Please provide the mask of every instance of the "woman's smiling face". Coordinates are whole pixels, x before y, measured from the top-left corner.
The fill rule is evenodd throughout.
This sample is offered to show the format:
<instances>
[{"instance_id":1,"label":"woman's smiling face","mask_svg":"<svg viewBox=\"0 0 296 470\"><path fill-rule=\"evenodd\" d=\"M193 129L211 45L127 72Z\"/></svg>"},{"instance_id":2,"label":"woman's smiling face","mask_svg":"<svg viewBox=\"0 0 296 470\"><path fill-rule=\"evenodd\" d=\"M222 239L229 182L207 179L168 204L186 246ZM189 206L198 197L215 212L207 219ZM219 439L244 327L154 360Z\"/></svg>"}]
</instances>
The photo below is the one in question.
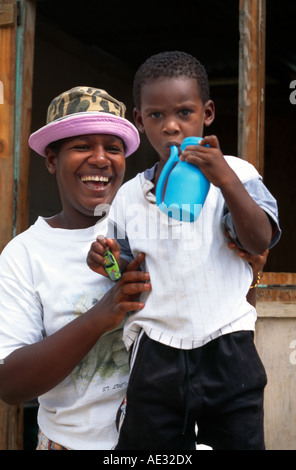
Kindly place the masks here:
<instances>
[{"instance_id":1,"label":"woman's smiling face","mask_svg":"<svg viewBox=\"0 0 296 470\"><path fill-rule=\"evenodd\" d=\"M102 204L111 204L123 180L125 172L125 151L123 141L117 136L106 134L91 134L68 138L63 141L57 152L49 147L47 149L46 162L48 170L56 176L63 208L63 217L68 228L80 228L93 225L95 221L95 209Z\"/></svg>"}]
</instances>

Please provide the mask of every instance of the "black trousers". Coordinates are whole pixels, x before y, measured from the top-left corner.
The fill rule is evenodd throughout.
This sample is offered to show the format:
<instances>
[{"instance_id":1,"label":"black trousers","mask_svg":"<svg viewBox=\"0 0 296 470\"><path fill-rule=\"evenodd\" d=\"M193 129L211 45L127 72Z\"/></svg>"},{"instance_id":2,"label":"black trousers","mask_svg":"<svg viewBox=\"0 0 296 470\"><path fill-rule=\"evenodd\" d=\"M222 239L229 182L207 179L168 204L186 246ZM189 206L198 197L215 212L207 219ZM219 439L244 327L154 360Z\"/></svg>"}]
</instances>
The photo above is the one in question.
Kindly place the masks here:
<instances>
[{"instance_id":1,"label":"black trousers","mask_svg":"<svg viewBox=\"0 0 296 470\"><path fill-rule=\"evenodd\" d=\"M263 415L263 393L267 381L265 370L254 345L253 332L245 331L224 335L199 348L191 350L181 350L169 347L150 339L144 334L141 340L132 371L127 392L127 401L126 414L122 425L116 450L195 450L195 443L210 445L215 450L264 450ZM196 436L196 423L198 431Z\"/></svg>"}]
</instances>

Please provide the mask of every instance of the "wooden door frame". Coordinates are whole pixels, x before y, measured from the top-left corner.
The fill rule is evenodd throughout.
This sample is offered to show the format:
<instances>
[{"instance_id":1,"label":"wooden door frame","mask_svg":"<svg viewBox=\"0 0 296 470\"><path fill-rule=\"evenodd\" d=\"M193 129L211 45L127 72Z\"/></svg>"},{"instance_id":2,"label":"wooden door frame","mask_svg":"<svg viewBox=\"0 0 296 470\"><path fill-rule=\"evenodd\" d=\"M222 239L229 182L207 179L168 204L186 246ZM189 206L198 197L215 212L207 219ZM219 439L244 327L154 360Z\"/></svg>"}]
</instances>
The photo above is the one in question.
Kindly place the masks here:
<instances>
[{"instance_id":1,"label":"wooden door frame","mask_svg":"<svg viewBox=\"0 0 296 470\"><path fill-rule=\"evenodd\" d=\"M33 78L34 37L35 25L35 0L2 0L0 4L0 78L1 82L0 125L1 130L0 143L0 206L1 210L0 239L0 252L13 237L27 228L28 224L28 199L30 150L28 146L28 139L30 134ZM19 450L23 448L23 406L9 406L0 401L0 450Z\"/></svg>"},{"instance_id":2,"label":"wooden door frame","mask_svg":"<svg viewBox=\"0 0 296 470\"><path fill-rule=\"evenodd\" d=\"M239 56L239 98L238 121L238 155L252 163L262 176L264 175L264 139L265 117L265 47L266 25L266 0L239 0L239 29L240 33ZM263 277L261 286L258 290L258 294L261 300L274 298L281 301L287 299L286 290L290 291L289 297L292 303L295 303L296 273L276 273L266 272ZM270 298L270 292L273 288L277 292Z\"/></svg>"}]
</instances>

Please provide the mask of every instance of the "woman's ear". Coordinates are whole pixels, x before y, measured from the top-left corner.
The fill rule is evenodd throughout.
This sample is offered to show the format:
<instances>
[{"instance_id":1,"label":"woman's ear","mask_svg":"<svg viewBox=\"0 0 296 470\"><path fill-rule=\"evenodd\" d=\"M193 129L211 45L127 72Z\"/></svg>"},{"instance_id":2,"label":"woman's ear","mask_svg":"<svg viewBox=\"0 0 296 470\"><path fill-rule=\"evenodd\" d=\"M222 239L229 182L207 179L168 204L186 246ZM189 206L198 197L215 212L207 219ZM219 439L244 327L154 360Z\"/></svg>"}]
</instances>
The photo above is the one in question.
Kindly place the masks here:
<instances>
[{"instance_id":1,"label":"woman's ear","mask_svg":"<svg viewBox=\"0 0 296 470\"><path fill-rule=\"evenodd\" d=\"M140 110L136 108L134 108L133 113L134 121L137 128L141 133L145 133L145 128L143 124L142 116Z\"/></svg>"},{"instance_id":2,"label":"woman's ear","mask_svg":"<svg viewBox=\"0 0 296 470\"><path fill-rule=\"evenodd\" d=\"M48 146L45 150L46 157L45 155L46 166L48 170L51 174L56 174L57 160L57 153L52 149Z\"/></svg>"},{"instance_id":3,"label":"woman's ear","mask_svg":"<svg viewBox=\"0 0 296 470\"><path fill-rule=\"evenodd\" d=\"M205 103L204 108L204 125L206 126L210 126L214 120L215 118L215 106L213 101L211 100L209 100Z\"/></svg>"}]
</instances>

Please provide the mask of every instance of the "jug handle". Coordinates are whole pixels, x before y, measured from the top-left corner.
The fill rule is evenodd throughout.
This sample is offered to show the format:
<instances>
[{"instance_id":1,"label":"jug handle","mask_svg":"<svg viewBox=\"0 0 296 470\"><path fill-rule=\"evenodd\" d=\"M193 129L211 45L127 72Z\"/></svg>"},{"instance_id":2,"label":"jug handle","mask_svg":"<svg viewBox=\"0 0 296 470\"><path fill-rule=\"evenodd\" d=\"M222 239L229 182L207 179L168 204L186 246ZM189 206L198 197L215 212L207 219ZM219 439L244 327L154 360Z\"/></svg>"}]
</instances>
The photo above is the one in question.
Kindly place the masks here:
<instances>
[{"instance_id":1,"label":"jug handle","mask_svg":"<svg viewBox=\"0 0 296 470\"><path fill-rule=\"evenodd\" d=\"M170 172L175 164L179 161L178 153L178 149L176 145L171 147L171 152L169 160L166 163L159 177L156 188L156 202L158 206L163 203L163 193L165 184Z\"/></svg>"}]
</instances>

